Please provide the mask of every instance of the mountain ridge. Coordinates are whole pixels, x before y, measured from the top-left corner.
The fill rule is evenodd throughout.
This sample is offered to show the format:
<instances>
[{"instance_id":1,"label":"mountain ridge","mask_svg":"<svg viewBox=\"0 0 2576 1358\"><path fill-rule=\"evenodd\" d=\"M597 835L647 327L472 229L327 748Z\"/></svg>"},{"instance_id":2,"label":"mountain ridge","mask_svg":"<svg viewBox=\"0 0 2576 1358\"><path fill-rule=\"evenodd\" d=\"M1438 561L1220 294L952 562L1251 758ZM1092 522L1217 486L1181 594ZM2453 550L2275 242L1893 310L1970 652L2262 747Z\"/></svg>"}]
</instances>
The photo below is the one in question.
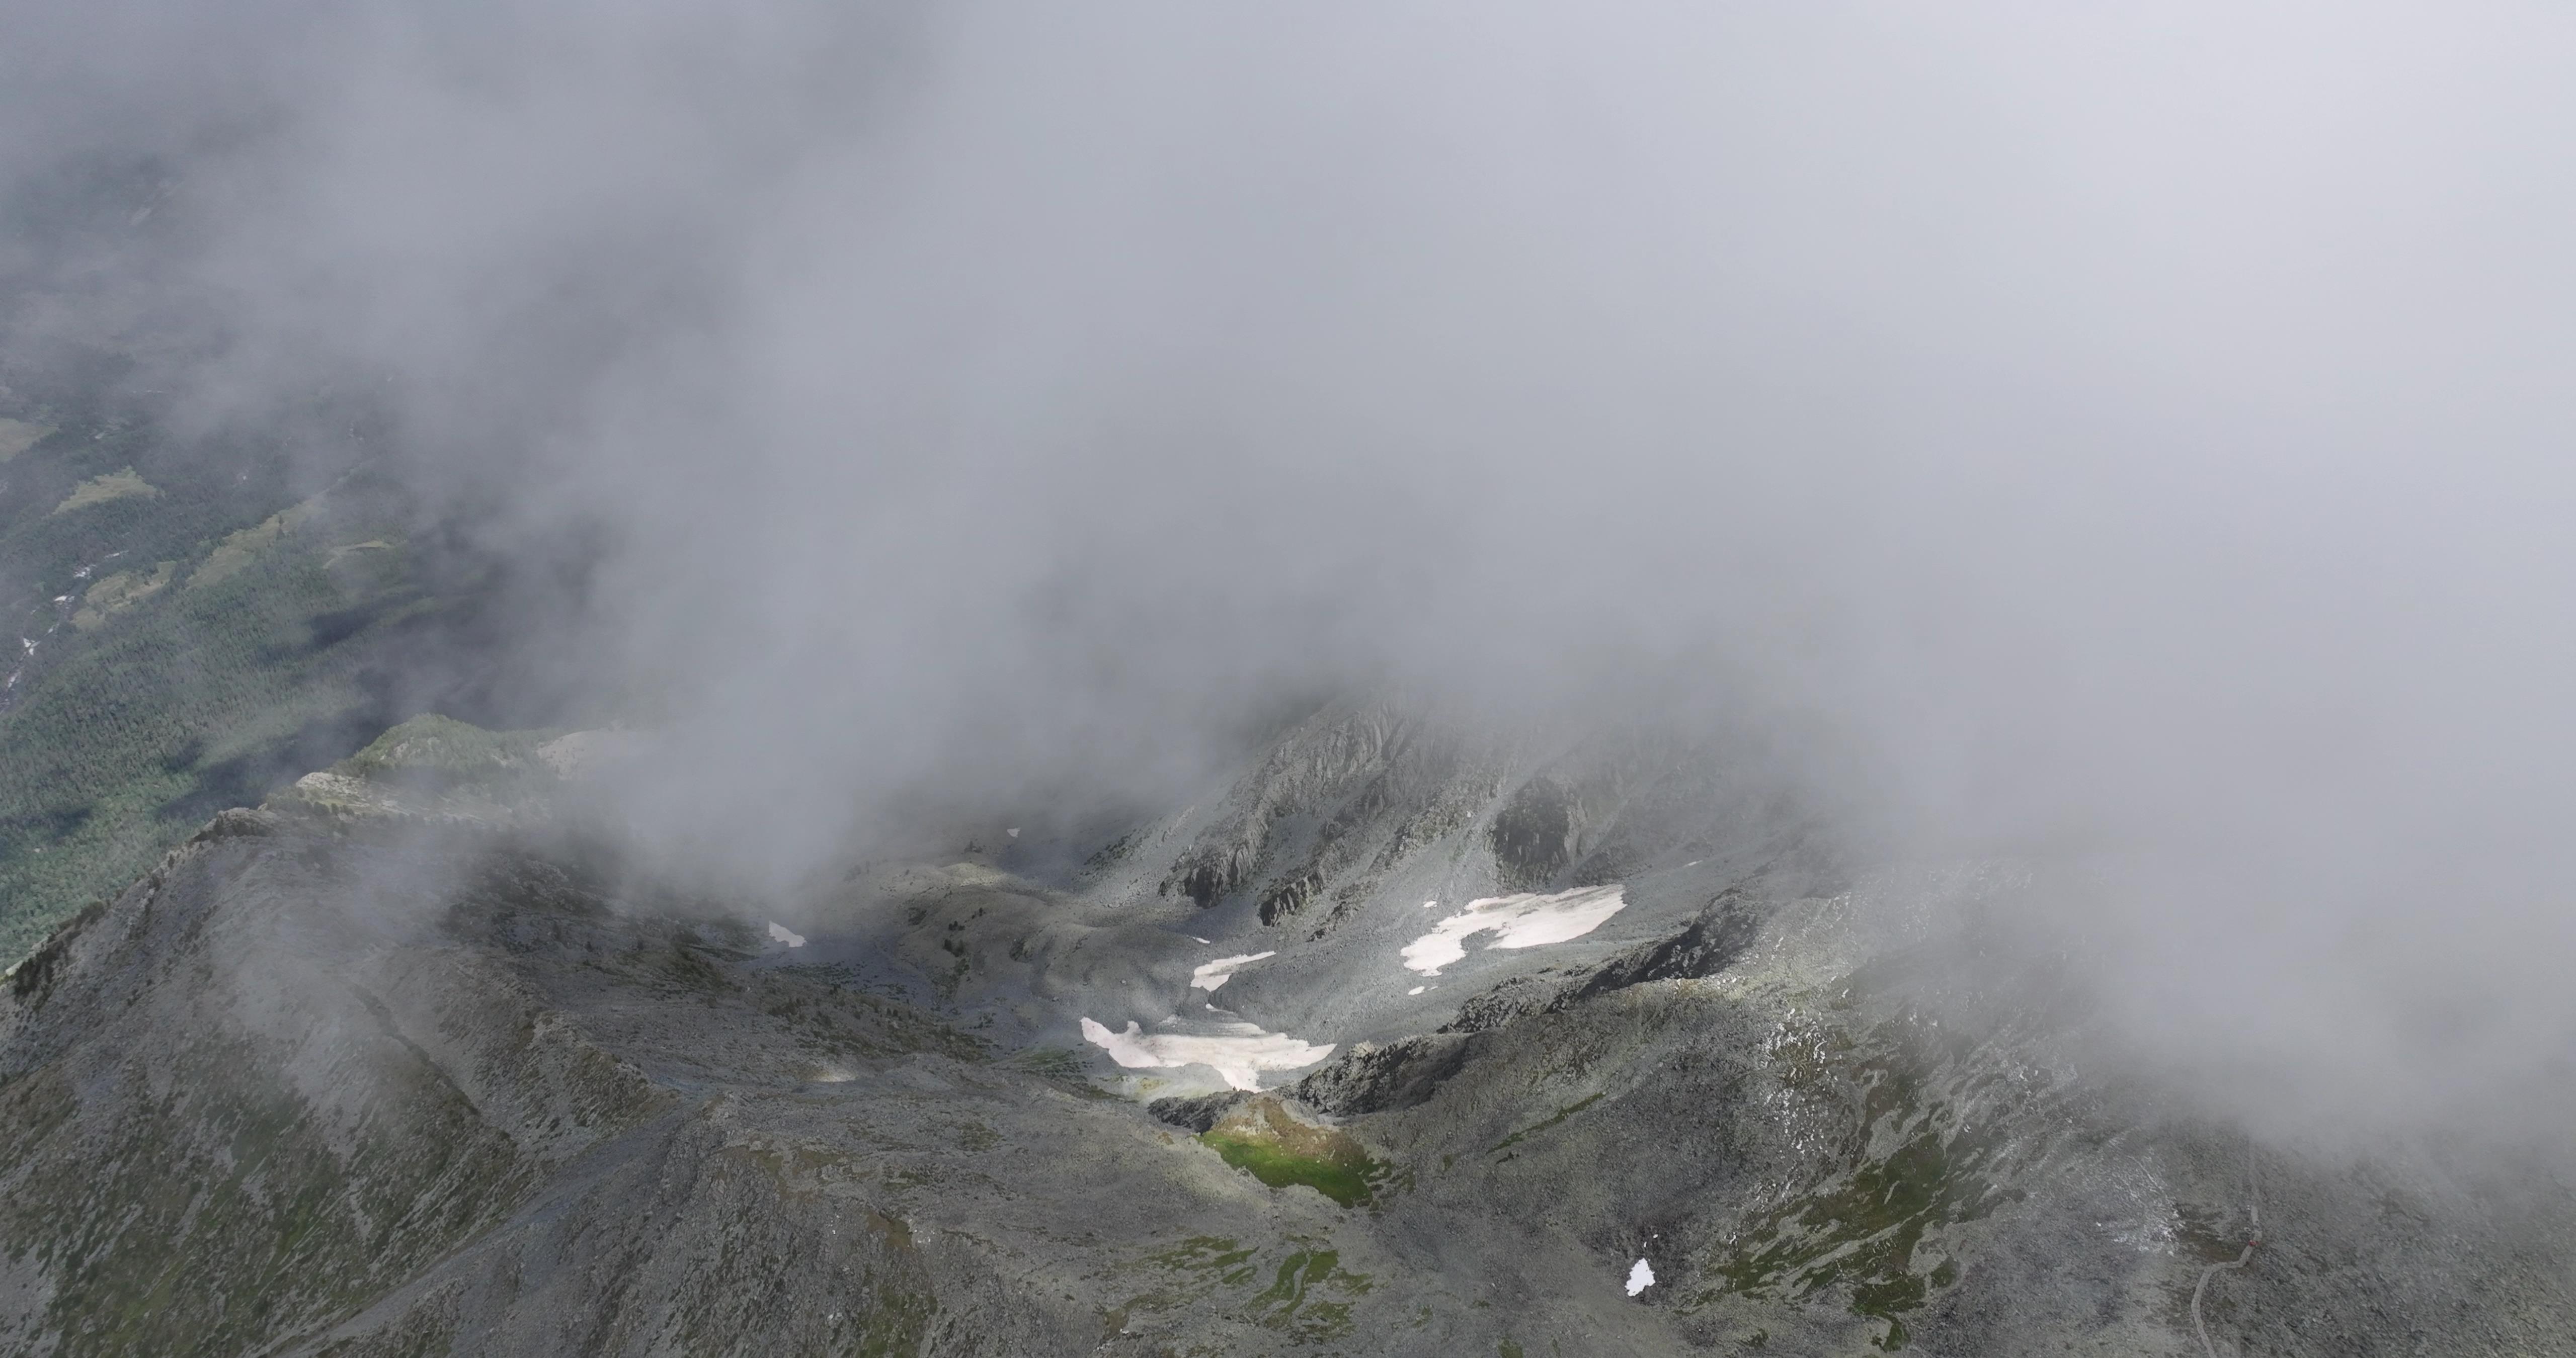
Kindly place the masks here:
<instances>
[{"instance_id":1,"label":"mountain ridge","mask_svg":"<svg viewBox=\"0 0 2576 1358\"><path fill-rule=\"evenodd\" d=\"M527 754L554 737L477 737L431 722L337 768L381 795L360 813L284 792L267 809L226 811L115 900L62 929L0 987L0 1190L12 1208L0 1334L28 1353L1205 1353L2134 1352L2188 1343L2191 1282L2248 1231L2245 1173L2260 1163L2267 1246L2212 1293L2209 1325L2254 1352L2544 1354L2567 1331L2563 1198L2499 1213L2421 1177L2265 1144L2077 1063L2084 999L2010 967L1985 1009L1939 998L1965 982L1951 907L2032 886L2009 865L1834 868L1814 844L1786 853L1759 817L1705 822L1744 852L1713 863L1703 836L1630 834L1622 909L1586 936L1524 949L1472 948L1434 979L1406 969L1392 945L1431 926L1419 882L1491 891L1528 883L1492 860L1512 789L1477 772L1475 815L1387 863L1353 854L1327 883L1377 881L1336 930L1261 919L1263 886L1317 861L1284 834L1209 905L1158 888L1264 793L1276 749L1085 881L1034 881L1009 866L1072 857L1021 835L958 858L861 873L796 911L792 948L731 905L661 886L642 862L546 817L452 815L460 777L560 799L566 778ZM1262 1076L1277 1111L1247 1121L1204 1067L1125 1068L1079 1038L1079 1018L1194 1032L1183 1005L1222 1006L1225 1021L1336 1044L1323 1063ZM1358 767L1275 819L1343 815L1386 770ZM1331 1196L1277 1161L1329 1145L1361 1176ZM1394 843L1420 797L1369 800L1344 833ZM1208 992L1189 983L1205 958L1267 951ZM1641 794L1608 821L1663 827L1689 819ZM395 751L454 766L424 792Z\"/></svg>"}]
</instances>

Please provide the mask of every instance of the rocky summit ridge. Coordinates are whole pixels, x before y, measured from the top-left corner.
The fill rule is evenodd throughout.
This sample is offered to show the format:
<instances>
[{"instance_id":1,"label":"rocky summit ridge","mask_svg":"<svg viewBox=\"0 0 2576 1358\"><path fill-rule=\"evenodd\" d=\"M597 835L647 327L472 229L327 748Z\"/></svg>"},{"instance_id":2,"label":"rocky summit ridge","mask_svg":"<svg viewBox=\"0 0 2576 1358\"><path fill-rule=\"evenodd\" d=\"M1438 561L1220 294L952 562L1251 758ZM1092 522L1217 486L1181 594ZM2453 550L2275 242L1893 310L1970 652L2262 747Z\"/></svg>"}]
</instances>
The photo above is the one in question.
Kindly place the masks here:
<instances>
[{"instance_id":1,"label":"rocky summit ridge","mask_svg":"<svg viewBox=\"0 0 2576 1358\"><path fill-rule=\"evenodd\" d=\"M2507 1199L2389 1163L2265 1143L2074 1058L2086 1000L2042 971L1975 972L1977 903L2034 889L2024 866L1856 862L1717 750L1602 738L1535 753L1382 705L1318 710L1192 804L1097 837L1005 824L961 830L955 852L852 866L766 919L661 881L638 858L558 812L564 788L621 739L414 722L255 809L226 811L120 895L70 921L0 986L0 1351L31 1354L1190 1354L2191 1354L2193 1290L2262 1226L2259 1254L2208 1286L2203 1319L2222 1352L2334 1355L2565 1354L2576 1331L2568 1186L2535 1179Z\"/></svg>"}]
</instances>

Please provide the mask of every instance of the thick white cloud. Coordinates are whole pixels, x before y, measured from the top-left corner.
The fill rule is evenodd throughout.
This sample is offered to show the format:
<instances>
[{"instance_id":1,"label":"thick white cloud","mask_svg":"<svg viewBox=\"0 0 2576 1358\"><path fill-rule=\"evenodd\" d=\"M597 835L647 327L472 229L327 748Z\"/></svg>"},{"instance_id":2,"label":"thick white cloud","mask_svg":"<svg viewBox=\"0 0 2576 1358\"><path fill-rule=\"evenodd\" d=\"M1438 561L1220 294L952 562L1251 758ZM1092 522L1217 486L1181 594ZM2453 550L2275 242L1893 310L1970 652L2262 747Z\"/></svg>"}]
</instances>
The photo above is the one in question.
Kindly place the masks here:
<instances>
[{"instance_id":1,"label":"thick white cloud","mask_svg":"<svg viewBox=\"0 0 2576 1358\"><path fill-rule=\"evenodd\" d=\"M2395 1106L2526 1082L2576 1034L2557 963L2570 948L2571 605L2565 379L2576 331L2566 14L2537 6L963 6L859 12L825 3L224 7L136 2L29 20L8 112L13 173L74 142L164 143L198 232L185 265L237 327L209 398L292 383L321 365L376 381L459 495L499 498L496 541L547 542L583 525L608 545L589 632L597 682L669 721L672 775L636 783L637 814L716 861L783 882L892 808L1048 785L1158 787L1276 694L1392 682L1503 711L1639 704L1711 708L1814 738L1815 773L1900 844L2093 854L2099 886L2080 906L2129 961L2104 991L2155 1043Z\"/></svg>"}]
</instances>

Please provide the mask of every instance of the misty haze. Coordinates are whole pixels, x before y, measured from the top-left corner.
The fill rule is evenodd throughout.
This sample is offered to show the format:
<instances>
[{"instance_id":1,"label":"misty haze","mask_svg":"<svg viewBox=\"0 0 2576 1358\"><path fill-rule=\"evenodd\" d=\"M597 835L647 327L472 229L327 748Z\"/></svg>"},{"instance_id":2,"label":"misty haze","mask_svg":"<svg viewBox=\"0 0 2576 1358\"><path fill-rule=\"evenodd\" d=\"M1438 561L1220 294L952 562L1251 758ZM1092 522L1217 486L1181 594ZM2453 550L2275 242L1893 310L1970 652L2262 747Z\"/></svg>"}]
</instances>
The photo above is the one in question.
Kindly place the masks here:
<instances>
[{"instance_id":1,"label":"misty haze","mask_svg":"<svg viewBox=\"0 0 2576 1358\"><path fill-rule=\"evenodd\" d=\"M0 1354L87 1355L2157 1355L2576 1355L2576 14L2538 5L1042 5L556 0L0 0L0 1311Z\"/></svg>"}]
</instances>

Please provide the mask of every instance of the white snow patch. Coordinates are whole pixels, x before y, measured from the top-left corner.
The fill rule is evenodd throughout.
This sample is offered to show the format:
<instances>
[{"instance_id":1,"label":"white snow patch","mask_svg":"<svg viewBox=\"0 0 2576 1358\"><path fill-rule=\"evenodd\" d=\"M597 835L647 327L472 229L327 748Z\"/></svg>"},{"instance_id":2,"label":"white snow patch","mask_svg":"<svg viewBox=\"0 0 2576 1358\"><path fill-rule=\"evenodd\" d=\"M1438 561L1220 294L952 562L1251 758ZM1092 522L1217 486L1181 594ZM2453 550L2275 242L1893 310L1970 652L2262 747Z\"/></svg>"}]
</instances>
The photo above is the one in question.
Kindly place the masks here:
<instances>
[{"instance_id":1,"label":"white snow patch","mask_svg":"<svg viewBox=\"0 0 2576 1358\"><path fill-rule=\"evenodd\" d=\"M1464 912L1440 921L1433 930L1400 950L1406 967L1426 975L1438 975L1442 967L1464 958L1466 938L1488 931L1499 935L1489 947L1518 949L1567 941L1588 934L1624 908L1623 886L1617 883L1545 895L1526 893L1470 901Z\"/></svg>"},{"instance_id":2,"label":"white snow patch","mask_svg":"<svg viewBox=\"0 0 2576 1358\"><path fill-rule=\"evenodd\" d=\"M1407 991L1408 996L1424 994L1426 986L1416 986Z\"/></svg>"},{"instance_id":3,"label":"white snow patch","mask_svg":"<svg viewBox=\"0 0 2576 1358\"><path fill-rule=\"evenodd\" d=\"M1015 839L1019 836L1021 832L1019 828L1014 827L1006 829L1006 834L1010 837Z\"/></svg>"},{"instance_id":4,"label":"white snow patch","mask_svg":"<svg viewBox=\"0 0 2576 1358\"><path fill-rule=\"evenodd\" d=\"M1438 900L1427 900L1422 903L1423 908L1428 909L1437 908L1438 904Z\"/></svg>"},{"instance_id":5,"label":"white snow patch","mask_svg":"<svg viewBox=\"0 0 2576 1358\"><path fill-rule=\"evenodd\" d=\"M806 938L773 921L768 924L768 935L772 940L786 944L790 949L805 946Z\"/></svg>"},{"instance_id":6,"label":"white snow patch","mask_svg":"<svg viewBox=\"0 0 2576 1358\"><path fill-rule=\"evenodd\" d=\"M1656 1279L1649 1262L1641 1257L1634 1262L1626 1281L1626 1294L1631 1297L1637 1296L1655 1283Z\"/></svg>"},{"instance_id":7,"label":"white snow patch","mask_svg":"<svg viewBox=\"0 0 2576 1358\"><path fill-rule=\"evenodd\" d=\"M1247 964L1275 956L1275 950L1224 958L1201 965L1194 970L1190 988L1214 992L1225 984L1236 971Z\"/></svg>"},{"instance_id":8,"label":"white snow patch","mask_svg":"<svg viewBox=\"0 0 2576 1358\"><path fill-rule=\"evenodd\" d=\"M1320 1062L1331 1054L1336 1044L1313 1044L1281 1034L1268 1033L1253 1024L1236 1022L1215 1024L1213 1033L1144 1033L1132 1019L1121 1033L1085 1016L1079 1023L1086 1040L1104 1049L1120 1067L1135 1069L1170 1068L1196 1064L1211 1067L1234 1089L1257 1090L1262 1071L1296 1069Z\"/></svg>"}]
</instances>

